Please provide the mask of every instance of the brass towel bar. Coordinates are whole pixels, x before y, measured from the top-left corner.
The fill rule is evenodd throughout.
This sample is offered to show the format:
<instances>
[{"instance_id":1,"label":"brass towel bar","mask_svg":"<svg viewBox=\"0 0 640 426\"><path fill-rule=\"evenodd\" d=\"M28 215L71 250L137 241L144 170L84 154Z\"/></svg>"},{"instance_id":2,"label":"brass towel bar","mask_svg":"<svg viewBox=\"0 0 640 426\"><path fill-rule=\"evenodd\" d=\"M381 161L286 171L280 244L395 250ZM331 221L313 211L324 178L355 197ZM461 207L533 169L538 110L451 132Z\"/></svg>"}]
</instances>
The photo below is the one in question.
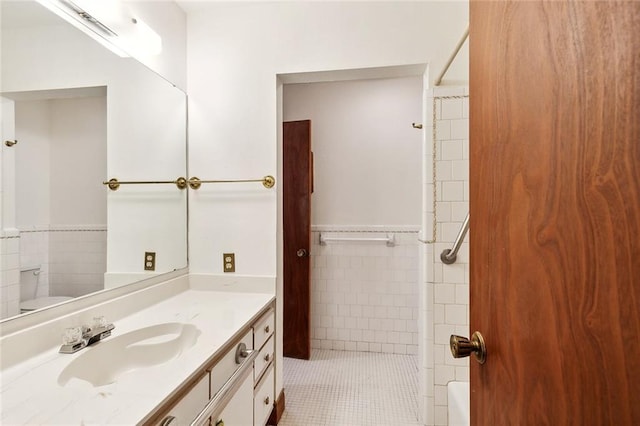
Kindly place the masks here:
<instances>
[{"instance_id":1,"label":"brass towel bar","mask_svg":"<svg viewBox=\"0 0 640 426\"><path fill-rule=\"evenodd\" d=\"M187 180L183 177L179 177L179 178L173 181L120 181L114 177L108 181L104 181L102 185L108 185L109 189L114 191L118 189L122 185L128 185L132 184L136 185L151 184L173 184L177 186L181 190L186 188L187 184Z\"/></svg>"},{"instance_id":2,"label":"brass towel bar","mask_svg":"<svg viewBox=\"0 0 640 426\"><path fill-rule=\"evenodd\" d=\"M187 180L183 176L173 181L120 181L115 178L103 182L103 185L108 185L109 189L116 191L121 185L132 184L172 184L176 185L178 189L184 189L188 186L195 190L199 189L203 183L234 183L257 182L262 183L265 188L272 188L275 184L275 177L268 175L260 179L227 180L202 180L196 177L193 177Z\"/></svg>"},{"instance_id":3,"label":"brass towel bar","mask_svg":"<svg viewBox=\"0 0 640 426\"><path fill-rule=\"evenodd\" d=\"M196 177L191 177L188 181L189 186L193 189L196 190L200 188L201 184L206 183L237 183L254 182L258 182L262 183L265 188L272 188L275 184L275 177L268 175L260 179L229 180L202 180Z\"/></svg>"}]
</instances>

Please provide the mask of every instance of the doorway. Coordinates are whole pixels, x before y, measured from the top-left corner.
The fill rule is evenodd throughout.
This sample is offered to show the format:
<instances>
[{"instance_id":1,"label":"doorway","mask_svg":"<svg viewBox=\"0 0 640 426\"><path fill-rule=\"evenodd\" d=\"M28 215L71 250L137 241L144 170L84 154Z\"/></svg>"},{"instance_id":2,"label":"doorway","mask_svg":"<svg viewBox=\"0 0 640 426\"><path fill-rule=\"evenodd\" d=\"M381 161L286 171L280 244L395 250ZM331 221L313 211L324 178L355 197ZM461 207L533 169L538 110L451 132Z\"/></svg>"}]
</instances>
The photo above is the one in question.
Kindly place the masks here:
<instances>
[{"instance_id":1,"label":"doorway","mask_svg":"<svg viewBox=\"0 0 640 426\"><path fill-rule=\"evenodd\" d=\"M418 234L421 224L422 194L422 133L411 125L422 120L422 76L393 79L364 80L284 85L282 121L311 119L313 123L314 187L311 215L312 228L310 293L311 297L311 349L319 356L357 354L416 357L419 343L418 310L419 255ZM288 407L294 397L285 380ZM418 370L415 366L415 390L417 395ZM417 422L417 401L412 414Z\"/></svg>"}]
</instances>

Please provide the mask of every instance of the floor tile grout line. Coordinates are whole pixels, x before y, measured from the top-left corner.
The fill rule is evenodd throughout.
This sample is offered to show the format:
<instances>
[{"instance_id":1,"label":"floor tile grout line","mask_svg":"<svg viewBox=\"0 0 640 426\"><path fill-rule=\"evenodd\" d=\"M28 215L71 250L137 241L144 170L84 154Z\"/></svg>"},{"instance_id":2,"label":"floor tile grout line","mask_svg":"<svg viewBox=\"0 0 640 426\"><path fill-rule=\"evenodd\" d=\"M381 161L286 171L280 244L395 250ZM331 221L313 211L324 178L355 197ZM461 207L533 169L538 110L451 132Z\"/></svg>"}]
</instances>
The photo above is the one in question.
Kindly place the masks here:
<instances>
[{"instance_id":1,"label":"floor tile grout line","mask_svg":"<svg viewBox=\"0 0 640 426\"><path fill-rule=\"evenodd\" d=\"M417 418L418 405L417 400L418 370L416 356L362 352L352 352L314 349L310 361L284 358L284 384L287 401L285 413L279 424L283 426L346 425L381 425L385 424L406 425L419 425Z\"/></svg>"}]
</instances>

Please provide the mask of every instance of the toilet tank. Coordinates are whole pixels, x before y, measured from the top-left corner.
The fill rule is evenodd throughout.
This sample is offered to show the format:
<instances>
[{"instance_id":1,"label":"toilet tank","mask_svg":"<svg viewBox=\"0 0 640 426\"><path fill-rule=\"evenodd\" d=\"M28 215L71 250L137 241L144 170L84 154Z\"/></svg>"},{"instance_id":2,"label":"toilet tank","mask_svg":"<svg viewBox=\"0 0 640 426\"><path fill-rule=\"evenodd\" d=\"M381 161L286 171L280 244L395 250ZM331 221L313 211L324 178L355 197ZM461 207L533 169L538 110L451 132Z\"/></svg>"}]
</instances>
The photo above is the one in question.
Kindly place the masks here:
<instances>
[{"instance_id":1,"label":"toilet tank","mask_svg":"<svg viewBox=\"0 0 640 426\"><path fill-rule=\"evenodd\" d=\"M38 282L40 278L41 269L39 265L31 266L21 267L20 272L20 300L22 301L34 299L36 298L38 290Z\"/></svg>"}]
</instances>

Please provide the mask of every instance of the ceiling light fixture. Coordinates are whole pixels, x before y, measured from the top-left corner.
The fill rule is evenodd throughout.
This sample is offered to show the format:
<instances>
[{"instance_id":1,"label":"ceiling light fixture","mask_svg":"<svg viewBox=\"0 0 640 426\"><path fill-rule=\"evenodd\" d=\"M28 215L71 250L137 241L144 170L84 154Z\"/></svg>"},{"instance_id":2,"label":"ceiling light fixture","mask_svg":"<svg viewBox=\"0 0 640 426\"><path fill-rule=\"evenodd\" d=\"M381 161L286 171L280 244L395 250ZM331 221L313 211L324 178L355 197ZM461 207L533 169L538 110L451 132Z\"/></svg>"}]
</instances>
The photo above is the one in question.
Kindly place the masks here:
<instances>
[{"instance_id":1,"label":"ceiling light fixture","mask_svg":"<svg viewBox=\"0 0 640 426\"><path fill-rule=\"evenodd\" d=\"M133 16L121 2L117 0L35 0L60 17L85 33L105 47L121 57L158 55L162 49L162 42L161 37L139 18Z\"/></svg>"}]
</instances>

